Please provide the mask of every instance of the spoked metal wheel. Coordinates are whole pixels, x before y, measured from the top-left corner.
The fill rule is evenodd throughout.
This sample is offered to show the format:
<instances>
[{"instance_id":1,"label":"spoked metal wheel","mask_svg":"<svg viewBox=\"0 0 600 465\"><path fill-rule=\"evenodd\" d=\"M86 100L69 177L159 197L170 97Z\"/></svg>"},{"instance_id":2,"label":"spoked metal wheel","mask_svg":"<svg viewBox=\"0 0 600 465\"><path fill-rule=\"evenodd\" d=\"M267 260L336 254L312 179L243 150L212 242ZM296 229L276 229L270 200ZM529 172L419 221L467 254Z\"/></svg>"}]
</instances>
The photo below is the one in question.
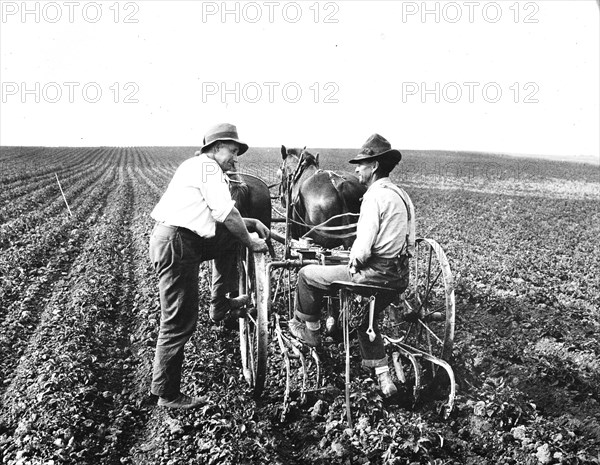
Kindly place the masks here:
<instances>
[{"instance_id":1,"label":"spoked metal wheel","mask_svg":"<svg viewBox=\"0 0 600 465\"><path fill-rule=\"evenodd\" d=\"M444 251L434 239L420 238L416 241L414 255L410 262L410 283L403 295L399 307L389 313L384 324L384 339L391 345L394 368L399 381L405 383L412 378L414 403L418 401L425 386L440 388L447 401L440 405L440 413L447 419L453 408L456 391L455 376L449 363L453 347L455 320L455 306L453 280L451 271ZM404 370L402 360L407 361L412 368L408 373ZM439 376L440 370L447 375L448 385Z\"/></svg>"},{"instance_id":2,"label":"spoked metal wheel","mask_svg":"<svg viewBox=\"0 0 600 465\"><path fill-rule=\"evenodd\" d=\"M268 327L268 306L266 288L267 284L266 273L266 263L265 254L259 253L253 254L245 249L240 255L238 263L239 289L239 294L248 294L251 298L251 308L239 321L240 348L243 374L252 390L255 397L260 396L264 388L267 369Z\"/></svg>"},{"instance_id":3,"label":"spoked metal wheel","mask_svg":"<svg viewBox=\"0 0 600 465\"><path fill-rule=\"evenodd\" d=\"M452 273L444 251L434 239L420 238L416 240L414 257L411 259L409 288L404 292L404 301L400 301L400 307L394 322L395 332L401 339L403 343L442 360L448 361L451 357L454 339L455 319L455 299Z\"/></svg>"}]
</instances>

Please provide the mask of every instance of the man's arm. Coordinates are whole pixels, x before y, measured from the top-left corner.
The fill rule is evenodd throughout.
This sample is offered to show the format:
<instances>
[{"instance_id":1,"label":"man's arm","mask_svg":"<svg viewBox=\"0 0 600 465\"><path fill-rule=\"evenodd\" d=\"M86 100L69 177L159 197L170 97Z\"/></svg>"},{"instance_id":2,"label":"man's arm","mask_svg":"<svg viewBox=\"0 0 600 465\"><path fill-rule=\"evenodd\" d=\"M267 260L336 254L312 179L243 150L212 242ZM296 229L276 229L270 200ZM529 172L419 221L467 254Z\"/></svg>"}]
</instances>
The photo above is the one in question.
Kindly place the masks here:
<instances>
[{"instance_id":1,"label":"man's arm","mask_svg":"<svg viewBox=\"0 0 600 465\"><path fill-rule=\"evenodd\" d=\"M261 238L266 239L270 238L270 230L260 221L256 219L252 218L243 218L246 228L251 231L258 233Z\"/></svg>"},{"instance_id":2,"label":"man's arm","mask_svg":"<svg viewBox=\"0 0 600 465\"><path fill-rule=\"evenodd\" d=\"M252 237L249 233L244 220L237 209L234 206L223 222L224 226L249 249L255 252L266 252L268 249L264 239Z\"/></svg>"},{"instance_id":3,"label":"man's arm","mask_svg":"<svg viewBox=\"0 0 600 465\"><path fill-rule=\"evenodd\" d=\"M363 268L368 259L371 255L372 247L375 242L379 228L379 208L374 198L365 196L361 205L360 216L357 225L357 236L350 252L350 259L349 266L357 270Z\"/></svg>"}]
</instances>

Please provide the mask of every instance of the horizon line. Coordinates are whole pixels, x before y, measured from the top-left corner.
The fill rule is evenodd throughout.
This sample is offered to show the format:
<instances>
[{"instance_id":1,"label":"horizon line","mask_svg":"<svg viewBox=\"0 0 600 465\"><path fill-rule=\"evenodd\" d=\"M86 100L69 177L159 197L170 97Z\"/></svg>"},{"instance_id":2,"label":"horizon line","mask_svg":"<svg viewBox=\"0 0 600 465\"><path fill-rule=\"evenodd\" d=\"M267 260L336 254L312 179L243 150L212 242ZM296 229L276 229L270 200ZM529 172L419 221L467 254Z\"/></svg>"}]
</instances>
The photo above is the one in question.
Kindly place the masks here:
<instances>
[{"instance_id":1,"label":"horizon line","mask_svg":"<svg viewBox=\"0 0 600 465\"><path fill-rule=\"evenodd\" d=\"M496 156L504 156L520 158L533 158L554 161L563 161L577 163L587 163L595 165L600 165L600 155L591 155L583 154L577 155L526 153L488 151L471 149L463 149L459 150L455 149L431 148L422 149L416 148L401 148L400 151L413 152L432 152L455 153L466 153ZM5 148L31 148L35 147L44 148L61 148L65 147L76 148L97 148L101 147L112 148L155 147L156 148L164 147L173 148L198 148L202 145L113 145L8 145L0 144L0 149ZM340 150L359 151L361 147L309 147L313 150ZM256 145L249 147L249 150L266 149L280 149L281 145L271 146L263 146Z\"/></svg>"}]
</instances>

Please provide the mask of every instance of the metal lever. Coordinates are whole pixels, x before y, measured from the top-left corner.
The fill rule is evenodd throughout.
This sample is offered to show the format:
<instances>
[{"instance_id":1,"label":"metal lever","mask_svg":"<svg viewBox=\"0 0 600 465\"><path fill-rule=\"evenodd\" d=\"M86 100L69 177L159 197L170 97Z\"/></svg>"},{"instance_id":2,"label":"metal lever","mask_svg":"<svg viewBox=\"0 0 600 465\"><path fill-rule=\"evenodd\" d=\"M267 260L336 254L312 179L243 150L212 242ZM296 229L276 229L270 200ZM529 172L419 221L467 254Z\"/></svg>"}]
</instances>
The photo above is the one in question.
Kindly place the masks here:
<instances>
[{"instance_id":1,"label":"metal lever","mask_svg":"<svg viewBox=\"0 0 600 465\"><path fill-rule=\"evenodd\" d=\"M371 296L369 299L369 326L366 332L366 333L369 337L369 339L372 343L375 339L376 335L373 329L373 325L375 306L375 296Z\"/></svg>"}]
</instances>

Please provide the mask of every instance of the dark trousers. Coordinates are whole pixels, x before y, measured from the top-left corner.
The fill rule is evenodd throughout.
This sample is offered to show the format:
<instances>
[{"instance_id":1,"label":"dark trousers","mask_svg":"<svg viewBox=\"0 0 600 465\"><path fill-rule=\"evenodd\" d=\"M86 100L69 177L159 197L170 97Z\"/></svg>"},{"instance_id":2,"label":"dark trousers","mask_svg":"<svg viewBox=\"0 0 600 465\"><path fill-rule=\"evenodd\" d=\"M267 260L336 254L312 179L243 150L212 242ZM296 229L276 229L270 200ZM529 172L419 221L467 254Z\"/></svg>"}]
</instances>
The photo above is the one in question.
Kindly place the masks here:
<instances>
[{"instance_id":1,"label":"dark trousers","mask_svg":"<svg viewBox=\"0 0 600 465\"><path fill-rule=\"evenodd\" d=\"M329 266L313 265L308 265L299 270L296 294L295 316L300 320L315 322L320 320L322 302L324 295L330 293L331 284L335 281L351 281L357 283L378 285L401 290L404 283L397 270L397 261L382 259L376 262L372 261L368 267L351 276L346 265L333 265ZM393 300L395 296L388 294L380 294L376 299L373 327L376 337L372 343L366 333L369 325L368 318L362 321L357 331L363 366L374 367L387 366L388 362L381 333L379 327L379 320L382 312Z\"/></svg>"},{"instance_id":2,"label":"dark trousers","mask_svg":"<svg viewBox=\"0 0 600 465\"><path fill-rule=\"evenodd\" d=\"M216 237L205 239L184 228L158 224L154 228L150 239L149 250L150 258L158 275L161 312L160 328L156 348L151 389L152 394L162 397L175 397L180 391L181 379L184 356L184 346L195 331L198 315L198 284L200 263L207 260L213 260L211 306L226 305L226 294L237 290L236 254L238 249L238 243L230 232L221 225L217 225Z\"/></svg>"}]
</instances>

